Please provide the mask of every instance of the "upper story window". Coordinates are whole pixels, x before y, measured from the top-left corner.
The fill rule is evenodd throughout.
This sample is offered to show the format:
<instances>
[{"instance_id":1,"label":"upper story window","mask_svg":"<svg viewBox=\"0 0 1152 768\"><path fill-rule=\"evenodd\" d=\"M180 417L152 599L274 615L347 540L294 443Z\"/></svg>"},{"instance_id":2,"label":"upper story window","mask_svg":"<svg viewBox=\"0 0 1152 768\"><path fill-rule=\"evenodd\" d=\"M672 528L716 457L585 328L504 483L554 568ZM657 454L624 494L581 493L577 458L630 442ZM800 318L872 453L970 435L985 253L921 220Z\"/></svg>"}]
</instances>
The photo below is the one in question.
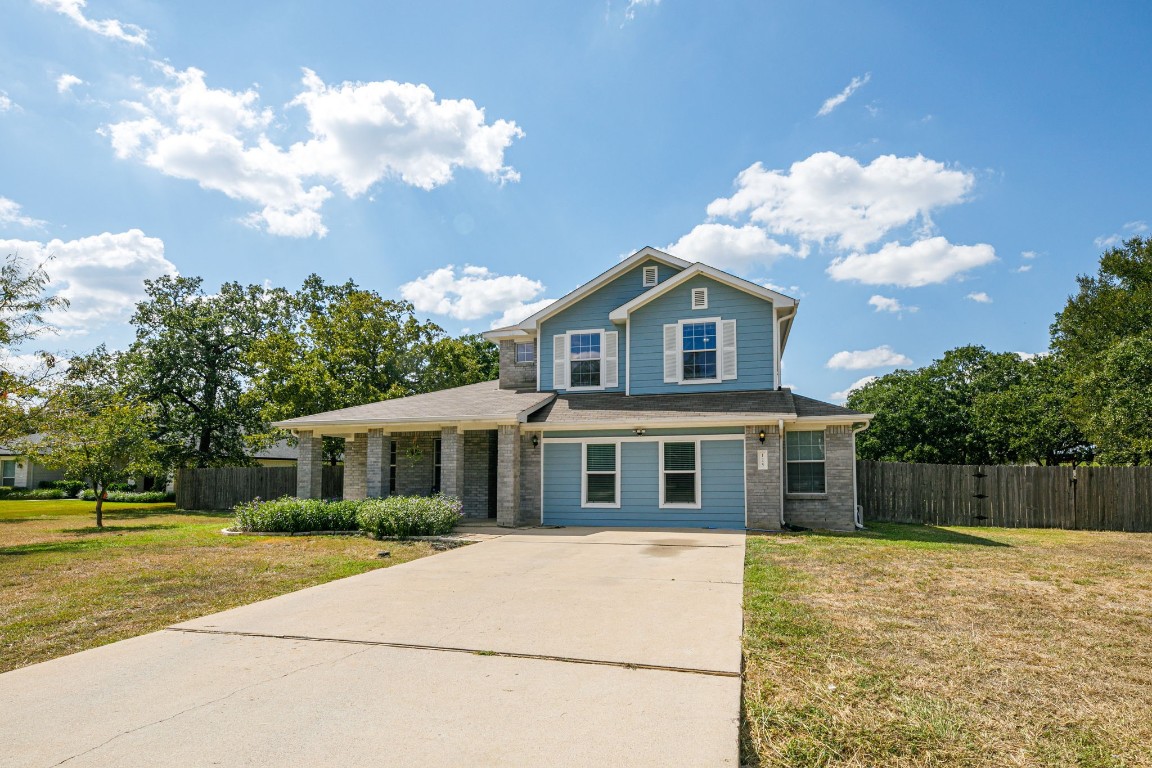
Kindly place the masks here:
<instances>
[{"instance_id":1,"label":"upper story window","mask_svg":"<svg viewBox=\"0 0 1152 768\"><path fill-rule=\"evenodd\" d=\"M601 383L601 348L602 334L598 332L574 333L569 336L570 352L569 357L570 365L569 388L589 387L599 387Z\"/></svg>"},{"instance_id":2,"label":"upper story window","mask_svg":"<svg viewBox=\"0 0 1152 768\"><path fill-rule=\"evenodd\" d=\"M682 381L700 380L717 380L717 323L713 321L687 323L682 324Z\"/></svg>"},{"instance_id":3,"label":"upper story window","mask_svg":"<svg viewBox=\"0 0 1152 768\"><path fill-rule=\"evenodd\" d=\"M515 359L516 363L535 363L535 342L528 342L526 343L516 343L515 348Z\"/></svg>"},{"instance_id":4,"label":"upper story window","mask_svg":"<svg viewBox=\"0 0 1152 768\"><path fill-rule=\"evenodd\" d=\"M645 266L643 269L643 287L650 287L658 285L658 267L654 266Z\"/></svg>"},{"instance_id":5,"label":"upper story window","mask_svg":"<svg viewBox=\"0 0 1152 768\"><path fill-rule=\"evenodd\" d=\"M825 448L823 431L793 431L786 433L787 489L788 493L813 493L822 494L826 492L825 471Z\"/></svg>"}]
</instances>

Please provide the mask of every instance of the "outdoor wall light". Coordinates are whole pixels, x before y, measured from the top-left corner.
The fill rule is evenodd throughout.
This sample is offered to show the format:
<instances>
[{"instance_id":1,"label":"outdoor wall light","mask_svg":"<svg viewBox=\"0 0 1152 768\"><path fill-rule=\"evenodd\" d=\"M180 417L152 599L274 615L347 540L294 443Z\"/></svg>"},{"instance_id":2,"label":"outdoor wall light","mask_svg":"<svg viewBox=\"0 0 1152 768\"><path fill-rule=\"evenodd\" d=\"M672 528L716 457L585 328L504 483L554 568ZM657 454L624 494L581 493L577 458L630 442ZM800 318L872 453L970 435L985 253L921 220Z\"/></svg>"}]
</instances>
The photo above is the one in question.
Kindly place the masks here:
<instances>
[{"instance_id":1,"label":"outdoor wall light","mask_svg":"<svg viewBox=\"0 0 1152 768\"><path fill-rule=\"evenodd\" d=\"M765 443L766 437L766 432L762 428L759 432L758 437L761 444Z\"/></svg>"},{"instance_id":2,"label":"outdoor wall light","mask_svg":"<svg viewBox=\"0 0 1152 768\"><path fill-rule=\"evenodd\" d=\"M641 427L634 428L634 430L635 436L643 436L646 432L645 428Z\"/></svg>"},{"instance_id":3,"label":"outdoor wall light","mask_svg":"<svg viewBox=\"0 0 1152 768\"><path fill-rule=\"evenodd\" d=\"M531 440L533 448L537 448L539 444L539 437L537 434L533 434Z\"/></svg>"}]
</instances>

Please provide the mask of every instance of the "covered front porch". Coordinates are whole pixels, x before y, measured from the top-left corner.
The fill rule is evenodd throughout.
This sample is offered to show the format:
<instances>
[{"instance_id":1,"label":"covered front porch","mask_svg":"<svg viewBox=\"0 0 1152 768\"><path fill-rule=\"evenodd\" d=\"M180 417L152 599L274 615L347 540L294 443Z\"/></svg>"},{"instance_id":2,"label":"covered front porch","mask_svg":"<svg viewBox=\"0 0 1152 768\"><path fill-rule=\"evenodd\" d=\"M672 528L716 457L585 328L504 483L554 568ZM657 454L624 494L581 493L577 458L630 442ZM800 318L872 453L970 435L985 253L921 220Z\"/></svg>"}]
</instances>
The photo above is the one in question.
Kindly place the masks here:
<instances>
[{"instance_id":1,"label":"covered front porch","mask_svg":"<svg viewBox=\"0 0 1152 768\"><path fill-rule=\"evenodd\" d=\"M323 437L338 437L344 440L343 499L383 498L392 495L430 495L438 492L461 498L465 519L491 520L505 527L539 524L540 518L540 454L538 433L523 430L519 424L490 424L444 425L432 430L422 423L419 430L410 425L393 425L348 432L325 429L294 431L298 440L297 497L304 498L322 497Z\"/></svg>"}]
</instances>

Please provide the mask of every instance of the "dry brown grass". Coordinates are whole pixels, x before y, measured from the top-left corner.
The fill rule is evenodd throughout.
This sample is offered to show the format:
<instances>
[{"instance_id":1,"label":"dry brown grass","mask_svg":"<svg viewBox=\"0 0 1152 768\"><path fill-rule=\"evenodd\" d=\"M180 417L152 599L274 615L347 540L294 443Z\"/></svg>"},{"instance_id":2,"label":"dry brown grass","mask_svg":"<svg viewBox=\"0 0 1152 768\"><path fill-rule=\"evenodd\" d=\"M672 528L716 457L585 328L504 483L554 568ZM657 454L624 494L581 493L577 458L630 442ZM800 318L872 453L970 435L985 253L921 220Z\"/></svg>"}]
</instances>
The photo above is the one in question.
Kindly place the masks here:
<instances>
[{"instance_id":1,"label":"dry brown grass","mask_svg":"<svg viewBox=\"0 0 1152 768\"><path fill-rule=\"evenodd\" d=\"M746 764L802 766L1152 766L1152 535L1037 530L949 529L877 524L871 533L838 536L813 534L749 538L746 584L746 670L743 751Z\"/></svg>"},{"instance_id":2,"label":"dry brown grass","mask_svg":"<svg viewBox=\"0 0 1152 768\"><path fill-rule=\"evenodd\" d=\"M218 532L228 524L228 516L176 513L171 507L135 509L130 505L117 505L105 514L105 530L94 529L89 514L92 505L79 502L0 502L0 672L149 632L178 622L346 576L415 559L434 552L424 543L379 542L357 537L298 537L224 536ZM376 557L382 549L391 552L388 558Z\"/></svg>"}]
</instances>

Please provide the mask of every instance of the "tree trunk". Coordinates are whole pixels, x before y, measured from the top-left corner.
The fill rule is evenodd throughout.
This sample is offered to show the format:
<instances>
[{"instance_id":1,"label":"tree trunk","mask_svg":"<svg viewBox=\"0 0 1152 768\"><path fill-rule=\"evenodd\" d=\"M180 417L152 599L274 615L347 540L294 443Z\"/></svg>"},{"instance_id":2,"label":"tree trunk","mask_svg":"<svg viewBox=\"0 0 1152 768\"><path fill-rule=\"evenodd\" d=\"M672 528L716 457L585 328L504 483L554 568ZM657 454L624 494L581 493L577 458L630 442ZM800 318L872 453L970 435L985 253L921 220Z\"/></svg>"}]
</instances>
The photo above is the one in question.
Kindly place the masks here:
<instances>
[{"instance_id":1,"label":"tree trunk","mask_svg":"<svg viewBox=\"0 0 1152 768\"><path fill-rule=\"evenodd\" d=\"M96 500L96 506L95 510L96 516L96 525L99 529L103 527L102 518L102 509L105 493L103 490L97 491Z\"/></svg>"}]
</instances>

